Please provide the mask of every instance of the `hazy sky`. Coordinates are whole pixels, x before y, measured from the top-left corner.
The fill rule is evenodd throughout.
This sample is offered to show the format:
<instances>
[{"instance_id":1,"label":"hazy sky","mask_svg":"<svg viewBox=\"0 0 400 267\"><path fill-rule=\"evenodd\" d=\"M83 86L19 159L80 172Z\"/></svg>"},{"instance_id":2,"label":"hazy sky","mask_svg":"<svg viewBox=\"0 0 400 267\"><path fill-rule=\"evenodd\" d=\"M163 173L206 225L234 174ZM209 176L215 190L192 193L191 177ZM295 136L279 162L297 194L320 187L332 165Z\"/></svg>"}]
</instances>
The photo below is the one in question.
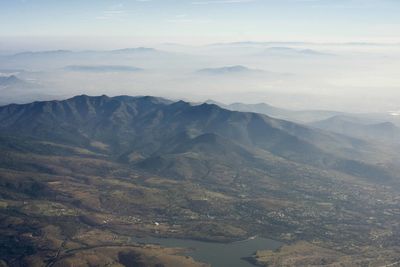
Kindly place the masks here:
<instances>
[{"instance_id":1,"label":"hazy sky","mask_svg":"<svg viewBox=\"0 0 400 267\"><path fill-rule=\"evenodd\" d=\"M300 40L304 41L373 42L400 42L399 32L400 28L400 0L394 0L70 0L66 1L44 0L0 0L0 45L6 46L8 42L19 40L26 42L30 37L32 42L38 39L48 38L49 42L61 41L66 37L80 37L73 40L75 44L88 42L100 37L113 38L115 42L119 40L127 40L146 43L153 42L167 42L202 43L247 40L269 41L273 40L288 41Z\"/></svg>"},{"instance_id":2,"label":"hazy sky","mask_svg":"<svg viewBox=\"0 0 400 267\"><path fill-rule=\"evenodd\" d=\"M400 0L0 0L0 70L24 70L18 72L19 78L36 84L31 93L36 99L45 94L53 96L85 93L92 94L125 94L138 95L145 94L192 99L199 101L209 98L220 101L231 102L239 101L252 102L264 101L275 105L299 109L308 108L349 110L354 111L376 111L399 110L400 99ZM55 50L61 49L76 50L107 50L140 46L157 48L161 53L120 55L73 53L25 55L7 57L22 51ZM79 64L124 65L145 69L142 73L78 73L63 71L66 66ZM205 77L197 74L198 69L242 65L251 69L264 70L263 75ZM229 44L229 42L240 42L259 41L266 43L251 43ZM11 98L20 100L13 90L8 92ZM21 95L26 95L26 90L21 90ZM216 43L226 43L217 45L203 45ZM4 101L4 89L0 95ZM185 47L178 44L192 44Z\"/></svg>"}]
</instances>

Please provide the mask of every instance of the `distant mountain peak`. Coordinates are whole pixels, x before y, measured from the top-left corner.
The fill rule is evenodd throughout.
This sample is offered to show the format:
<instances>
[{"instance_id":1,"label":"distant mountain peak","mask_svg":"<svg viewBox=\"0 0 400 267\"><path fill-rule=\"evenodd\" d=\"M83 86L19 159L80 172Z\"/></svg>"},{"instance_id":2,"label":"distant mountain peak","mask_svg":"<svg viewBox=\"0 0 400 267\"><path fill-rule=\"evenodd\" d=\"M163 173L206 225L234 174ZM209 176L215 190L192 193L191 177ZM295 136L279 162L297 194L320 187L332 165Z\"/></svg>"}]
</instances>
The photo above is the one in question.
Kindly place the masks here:
<instances>
[{"instance_id":1,"label":"distant mountain peak","mask_svg":"<svg viewBox=\"0 0 400 267\"><path fill-rule=\"evenodd\" d=\"M213 68L206 68L198 70L197 73L206 74L217 75L230 74L249 73L257 73L262 72L261 70L253 69L251 69L245 66L241 65L234 65L232 66L228 66Z\"/></svg>"},{"instance_id":2,"label":"distant mountain peak","mask_svg":"<svg viewBox=\"0 0 400 267\"><path fill-rule=\"evenodd\" d=\"M216 104L212 103L203 103L197 106L198 107L201 109L209 110L214 109L220 109L221 107Z\"/></svg>"},{"instance_id":3,"label":"distant mountain peak","mask_svg":"<svg viewBox=\"0 0 400 267\"><path fill-rule=\"evenodd\" d=\"M0 76L0 86L8 86L20 84L25 83L24 81L20 79L16 76L15 75L12 75L8 76Z\"/></svg>"},{"instance_id":4,"label":"distant mountain peak","mask_svg":"<svg viewBox=\"0 0 400 267\"><path fill-rule=\"evenodd\" d=\"M132 66L120 65L71 65L64 68L64 69L68 71L79 72L135 72L142 71L143 69L136 67Z\"/></svg>"},{"instance_id":5,"label":"distant mountain peak","mask_svg":"<svg viewBox=\"0 0 400 267\"><path fill-rule=\"evenodd\" d=\"M291 55L316 55L314 56L321 55L331 55L333 54L326 53L311 49L294 48L290 47L281 46L278 46L274 47L270 47L265 50L264 53L278 54Z\"/></svg>"},{"instance_id":6,"label":"distant mountain peak","mask_svg":"<svg viewBox=\"0 0 400 267\"><path fill-rule=\"evenodd\" d=\"M120 53L129 53L146 52L155 52L159 51L153 48L143 47L137 47L135 48L125 48L113 50L111 50L111 52Z\"/></svg>"},{"instance_id":7,"label":"distant mountain peak","mask_svg":"<svg viewBox=\"0 0 400 267\"><path fill-rule=\"evenodd\" d=\"M11 56L14 57L28 57L49 56L49 57L56 56L62 56L77 55L82 56L86 54L92 55L93 53L108 54L130 54L153 53L160 52L160 51L153 48L143 47L135 47L133 48L125 48L113 50L98 50L100 51L92 50L81 51L61 50L56 50L34 51L29 51L18 53Z\"/></svg>"},{"instance_id":8,"label":"distant mountain peak","mask_svg":"<svg viewBox=\"0 0 400 267\"><path fill-rule=\"evenodd\" d=\"M15 54L14 56L21 56L38 55L51 55L66 54L71 53L73 52L69 50L65 50L60 49L56 50L52 50L36 51L28 51Z\"/></svg>"},{"instance_id":9,"label":"distant mountain peak","mask_svg":"<svg viewBox=\"0 0 400 267\"><path fill-rule=\"evenodd\" d=\"M379 123L372 125L378 128L384 129L387 130L396 130L394 129L398 130L398 128L394 123L390 122L381 122L383 123Z\"/></svg>"},{"instance_id":10,"label":"distant mountain peak","mask_svg":"<svg viewBox=\"0 0 400 267\"><path fill-rule=\"evenodd\" d=\"M69 99L97 99L104 98L102 99L109 98L108 96L104 94L99 96L90 96L86 94L80 94L82 95L77 95Z\"/></svg>"}]
</instances>

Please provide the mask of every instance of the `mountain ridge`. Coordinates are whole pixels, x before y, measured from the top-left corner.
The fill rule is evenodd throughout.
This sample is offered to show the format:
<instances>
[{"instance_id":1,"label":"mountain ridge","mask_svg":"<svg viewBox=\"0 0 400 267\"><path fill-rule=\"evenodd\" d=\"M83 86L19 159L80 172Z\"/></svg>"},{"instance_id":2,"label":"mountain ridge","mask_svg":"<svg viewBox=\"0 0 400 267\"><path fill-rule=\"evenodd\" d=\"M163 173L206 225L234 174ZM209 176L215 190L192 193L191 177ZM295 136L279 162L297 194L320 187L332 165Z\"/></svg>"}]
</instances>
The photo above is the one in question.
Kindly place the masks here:
<instances>
[{"instance_id":1,"label":"mountain ridge","mask_svg":"<svg viewBox=\"0 0 400 267\"><path fill-rule=\"evenodd\" d=\"M261 74L265 72L265 71L257 69L252 69L242 65L234 65L232 66L227 66L211 68L205 68L197 71L195 72L199 74L218 75L241 74Z\"/></svg>"},{"instance_id":2,"label":"mountain ridge","mask_svg":"<svg viewBox=\"0 0 400 267\"><path fill-rule=\"evenodd\" d=\"M320 168L330 168L355 174L347 166L353 166L360 171L359 175L374 178L375 173L381 173L382 179L390 179L391 175L381 171L379 167L362 161L369 160L358 153L359 147L365 150L374 150L368 144L358 140L328 133L287 121L274 119L262 114L231 111L212 104L193 105L183 101L173 102L160 98L147 96L137 97L126 96L110 97L105 95L93 97L85 95L81 95L62 101L49 101L20 105L12 105L0 107L0 134L15 134L17 130L25 135L51 141L78 145L88 149L93 149L92 142L102 142L111 148L110 152L117 159L136 152L144 159L151 157L168 155L173 157L182 153L172 150L166 154L162 147L169 143L182 133L187 132L189 137L185 142L188 146L194 149L193 142L201 136L210 134L219 140L221 147L226 147L225 139L235 151L233 142L244 147L255 155L255 150L260 150L283 159ZM201 148L208 148L207 152L201 151L204 155L211 154L212 145ZM248 161L245 157L239 161ZM220 158L221 165L224 159Z\"/></svg>"},{"instance_id":3,"label":"mountain ridge","mask_svg":"<svg viewBox=\"0 0 400 267\"><path fill-rule=\"evenodd\" d=\"M345 257L365 260L365 248L374 255L384 254L393 259L399 254L391 248L397 243L397 235L389 236L380 241L370 234L372 229L390 230L400 220L396 211L399 184L398 165L394 158L367 141L328 132L288 121L280 120L256 113L231 111L212 104L194 105L184 101L175 101L149 96L94 96L80 95L64 100L42 101L28 104L0 106L0 192L1 228L6 237L0 239L2 259L23 264L33 262L63 264L72 261L80 265L82 257L89 256L92 262L104 263L104 256L96 246L105 246L119 252L126 249L128 245L140 250L142 254L155 248L131 242L132 236L150 236L225 242L243 240L256 235L286 242L317 241L336 252L346 253L357 245L359 249ZM61 250L61 258L53 257Z\"/></svg>"}]
</instances>

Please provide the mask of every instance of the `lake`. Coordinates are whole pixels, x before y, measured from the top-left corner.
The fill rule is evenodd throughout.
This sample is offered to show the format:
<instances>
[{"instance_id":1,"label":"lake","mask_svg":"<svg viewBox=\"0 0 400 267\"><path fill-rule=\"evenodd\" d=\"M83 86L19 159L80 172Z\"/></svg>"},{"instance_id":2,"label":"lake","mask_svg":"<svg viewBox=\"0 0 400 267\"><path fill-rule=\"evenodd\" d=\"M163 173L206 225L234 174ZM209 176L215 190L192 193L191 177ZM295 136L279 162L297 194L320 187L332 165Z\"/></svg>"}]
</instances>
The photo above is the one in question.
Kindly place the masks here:
<instances>
[{"instance_id":1,"label":"lake","mask_svg":"<svg viewBox=\"0 0 400 267\"><path fill-rule=\"evenodd\" d=\"M148 244L158 244L165 247L176 247L193 249L184 254L193 257L197 261L211 264L212 267L255 267L252 264L242 259L243 258L251 256L258 250L264 250L269 249L273 250L281 247L283 243L269 239L258 237L251 239L229 243L223 243L207 242L191 240L168 238L161 238L147 237L145 238L133 238L133 241Z\"/></svg>"}]
</instances>

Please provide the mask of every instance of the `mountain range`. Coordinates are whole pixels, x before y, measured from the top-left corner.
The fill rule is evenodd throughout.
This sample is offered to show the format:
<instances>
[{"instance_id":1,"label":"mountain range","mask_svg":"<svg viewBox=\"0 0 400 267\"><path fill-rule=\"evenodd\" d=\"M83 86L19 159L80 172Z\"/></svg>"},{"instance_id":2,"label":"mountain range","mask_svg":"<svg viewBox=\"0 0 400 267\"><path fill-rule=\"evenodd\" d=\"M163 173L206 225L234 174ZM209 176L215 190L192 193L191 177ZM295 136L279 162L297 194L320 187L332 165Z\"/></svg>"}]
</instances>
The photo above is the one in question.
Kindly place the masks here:
<instances>
[{"instance_id":1,"label":"mountain range","mask_svg":"<svg viewBox=\"0 0 400 267\"><path fill-rule=\"evenodd\" d=\"M11 76L0 76L0 88L3 87L16 86L20 86L28 84L22 80L18 78L14 75L9 75Z\"/></svg>"},{"instance_id":2,"label":"mountain range","mask_svg":"<svg viewBox=\"0 0 400 267\"><path fill-rule=\"evenodd\" d=\"M123 54L152 53L161 52L153 48L141 47L136 47L134 48L127 48L112 50L98 51L92 50L82 51L60 50L35 51L30 51L18 53L10 56L8 57L21 58L32 57L55 56L63 56L77 54Z\"/></svg>"},{"instance_id":3,"label":"mountain range","mask_svg":"<svg viewBox=\"0 0 400 267\"><path fill-rule=\"evenodd\" d=\"M197 73L201 74L214 75L225 75L234 74L238 75L243 74L262 74L264 71L256 69L251 69L247 67L241 65L238 65L234 66L228 66L216 68L206 68L198 70Z\"/></svg>"},{"instance_id":4,"label":"mountain range","mask_svg":"<svg viewBox=\"0 0 400 267\"><path fill-rule=\"evenodd\" d=\"M306 49L287 47L270 47L266 49L263 52L258 54L260 56L264 55L279 56L289 56L293 57L300 56L315 56L313 57L322 56L333 56L332 54L326 53L311 49Z\"/></svg>"},{"instance_id":5,"label":"mountain range","mask_svg":"<svg viewBox=\"0 0 400 267\"><path fill-rule=\"evenodd\" d=\"M276 107L266 103L249 104L241 103L224 104L216 101L209 100L205 103L215 104L223 108L228 109L234 111L247 112L251 112L258 113L270 116L275 118L287 120L296 122L301 123L308 123L321 120L327 119L337 115L345 114L342 112L337 111L321 110L293 110L282 108Z\"/></svg>"},{"instance_id":6,"label":"mountain range","mask_svg":"<svg viewBox=\"0 0 400 267\"><path fill-rule=\"evenodd\" d=\"M68 71L81 72L93 72L97 73L112 72L135 72L142 71L143 69L131 66L117 65L71 65L64 68L64 69Z\"/></svg>"},{"instance_id":7,"label":"mountain range","mask_svg":"<svg viewBox=\"0 0 400 267\"><path fill-rule=\"evenodd\" d=\"M372 140L321 129L324 124L306 125L274 118L259 113L232 111L213 104L195 104L149 96L94 96L80 95L65 100L39 101L26 104L13 104L0 107L0 263L12 266L90 266L111 262L125 266L206 266L182 255L183 251L138 242L131 237L148 236L226 242L241 240L258 235L285 242L288 246L285 251L295 250L305 264L320 262L327 257L332 262L346 266L354 266L367 261L379 266L387 262L394 262L400 251L397 247L398 231L394 228L398 220L399 157L397 145L388 146ZM259 252L247 259L265 266ZM324 252L317 260L308 250ZM386 129L391 125L381 125Z\"/></svg>"},{"instance_id":8,"label":"mountain range","mask_svg":"<svg viewBox=\"0 0 400 267\"><path fill-rule=\"evenodd\" d=\"M92 143L100 143L107 147L106 153L123 162L128 162L158 173L168 173L172 176L183 178L190 176L199 178L217 169L236 168L242 164L247 164L262 169L271 164L270 160L290 161L323 169L330 169L366 178L377 179L392 179L394 175L378 166L377 160L383 153L379 155L380 148L365 141L315 129L287 121L280 120L256 113L230 111L213 104L192 105L184 101L172 102L161 98L120 96L111 98L106 96L92 97L83 95L62 101L36 102L25 105L8 105L0 108L0 134L14 136L19 135L32 138L77 146L94 151L98 150Z\"/></svg>"},{"instance_id":9,"label":"mountain range","mask_svg":"<svg viewBox=\"0 0 400 267\"><path fill-rule=\"evenodd\" d=\"M310 124L314 127L345 135L370 140L378 140L386 142L392 144L398 144L400 141L400 128L391 122L384 122L374 123L366 122L359 118L348 116L342 115L338 115L327 119L319 121L316 121Z\"/></svg>"}]
</instances>

